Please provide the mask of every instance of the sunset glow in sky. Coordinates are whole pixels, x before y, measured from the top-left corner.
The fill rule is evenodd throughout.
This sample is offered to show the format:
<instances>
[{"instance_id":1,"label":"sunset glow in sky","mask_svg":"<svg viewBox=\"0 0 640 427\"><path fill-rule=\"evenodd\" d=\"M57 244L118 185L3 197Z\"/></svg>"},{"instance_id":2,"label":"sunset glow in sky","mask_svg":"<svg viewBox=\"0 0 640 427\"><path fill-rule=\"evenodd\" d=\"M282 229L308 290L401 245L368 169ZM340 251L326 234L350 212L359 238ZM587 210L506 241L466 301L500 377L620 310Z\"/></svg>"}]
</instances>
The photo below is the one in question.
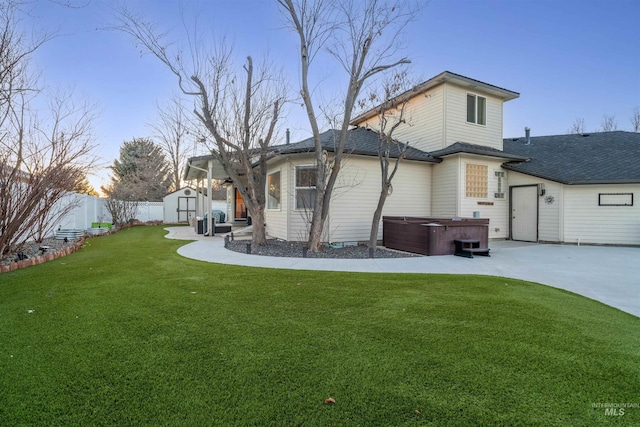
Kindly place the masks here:
<instances>
[{"instance_id":1,"label":"sunset glow in sky","mask_svg":"<svg viewBox=\"0 0 640 427\"><path fill-rule=\"evenodd\" d=\"M576 118L583 118L588 131L597 131L604 115L614 115L620 130L631 130L630 118L635 107L640 106L640 2L623 0L502 0L432 0L407 31L403 55L411 58L413 72L426 79L446 70L518 92L521 98L506 103L504 109L504 137L522 136L527 125L534 136L566 133ZM123 141L152 134L149 124L156 116L156 102L165 103L178 89L175 78L159 61L148 55L142 56L125 34L103 29L112 24L113 2L106 0L72 0L81 7L66 8L47 0L36 0L32 14L22 20L26 30L60 28L60 35L37 51L33 63L41 72L46 87L72 87L100 106L96 134L105 166L112 164ZM269 52L270 59L285 69L293 95L296 91L298 67L296 38L287 29L275 0L126 0L128 7L142 12L176 38L182 37L181 5L187 15L198 14L202 28L234 41L236 57L242 58L248 55L258 58ZM290 128L293 142L308 137L308 124L299 104L291 103L281 129ZM102 169L91 180L96 188L108 181L108 169ZM334 63L317 64L327 76L342 72Z\"/></svg>"}]
</instances>

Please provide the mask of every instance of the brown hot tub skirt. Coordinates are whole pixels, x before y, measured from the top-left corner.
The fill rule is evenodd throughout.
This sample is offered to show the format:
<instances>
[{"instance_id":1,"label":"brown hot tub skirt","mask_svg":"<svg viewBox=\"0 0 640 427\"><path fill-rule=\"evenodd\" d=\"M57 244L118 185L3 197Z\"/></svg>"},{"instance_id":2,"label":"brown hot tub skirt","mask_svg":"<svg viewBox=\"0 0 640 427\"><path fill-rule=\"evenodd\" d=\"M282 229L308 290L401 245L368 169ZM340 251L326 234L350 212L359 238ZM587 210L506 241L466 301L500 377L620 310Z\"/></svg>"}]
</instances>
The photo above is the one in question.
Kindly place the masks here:
<instances>
[{"instance_id":1,"label":"brown hot tub skirt","mask_svg":"<svg viewBox=\"0 0 640 427\"><path fill-rule=\"evenodd\" d=\"M388 248L426 255L447 255L454 254L455 250L454 240L465 240L472 239L479 240L480 246L484 248L488 247L488 235L489 219L471 218L439 218L417 217L396 217L384 216L383 221L383 245Z\"/></svg>"}]
</instances>

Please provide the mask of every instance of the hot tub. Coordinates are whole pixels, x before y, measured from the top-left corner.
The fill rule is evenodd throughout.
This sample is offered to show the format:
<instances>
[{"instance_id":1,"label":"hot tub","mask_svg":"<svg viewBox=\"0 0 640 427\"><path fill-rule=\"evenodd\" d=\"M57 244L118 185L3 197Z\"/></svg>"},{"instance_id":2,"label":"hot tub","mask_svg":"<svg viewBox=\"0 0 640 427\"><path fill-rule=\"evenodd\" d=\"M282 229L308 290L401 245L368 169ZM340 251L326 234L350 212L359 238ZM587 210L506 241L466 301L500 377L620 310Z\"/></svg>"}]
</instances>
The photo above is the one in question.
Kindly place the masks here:
<instances>
[{"instance_id":1,"label":"hot tub","mask_svg":"<svg viewBox=\"0 0 640 427\"><path fill-rule=\"evenodd\" d=\"M463 240L474 239L480 241L480 247L488 247L488 235L489 219L473 218L441 218L384 216L383 221L383 247L426 255L447 255L454 254L455 250L454 240Z\"/></svg>"}]
</instances>

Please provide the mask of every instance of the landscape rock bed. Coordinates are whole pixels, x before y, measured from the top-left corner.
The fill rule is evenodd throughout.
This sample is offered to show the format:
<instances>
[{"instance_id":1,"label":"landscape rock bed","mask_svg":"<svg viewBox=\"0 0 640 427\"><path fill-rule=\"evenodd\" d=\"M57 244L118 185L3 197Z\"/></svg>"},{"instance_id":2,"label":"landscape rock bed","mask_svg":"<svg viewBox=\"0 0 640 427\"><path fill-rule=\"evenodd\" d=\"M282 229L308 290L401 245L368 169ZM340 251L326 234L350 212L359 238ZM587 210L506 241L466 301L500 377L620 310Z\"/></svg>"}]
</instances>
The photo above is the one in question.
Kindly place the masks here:
<instances>
[{"instance_id":1,"label":"landscape rock bed","mask_svg":"<svg viewBox=\"0 0 640 427\"><path fill-rule=\"evenodd\" d=\"M13 251L0 260L0 273L20 269L56 259L74 252L83 246L83 239L67 242L53 238L46 238L42 243L32 242L27 242L18 250ZM43 246L50 247L43 253L39 248ZM18 256L20 253L26 256L21 261Z\"/></svg>"},{"instance_id":2,"label":"landscape rock bed","mask_svg":"<svg viewBox=\"0 0 640 427\"><path fill-rule=\"evenodd\" d=\"M306 247L307 242L290 242L273 239L269 239L267 245L263 246L258 246L252 245L252 255L282 257L290 257L303 258L303 248ZM339 248L333 248L325 245L320 253L307 252L307 258L359 259L365 259L369 258L369 248L365 245L358 245L356 246L347 246ZM413 254L404 252L389 250L382 247L378 247L375 253L375 258L402 258L420 256ZM246 254L247 245L251 240L235 240L229 242L227 249L237 252Z\"/></svg>"}]
</instances>

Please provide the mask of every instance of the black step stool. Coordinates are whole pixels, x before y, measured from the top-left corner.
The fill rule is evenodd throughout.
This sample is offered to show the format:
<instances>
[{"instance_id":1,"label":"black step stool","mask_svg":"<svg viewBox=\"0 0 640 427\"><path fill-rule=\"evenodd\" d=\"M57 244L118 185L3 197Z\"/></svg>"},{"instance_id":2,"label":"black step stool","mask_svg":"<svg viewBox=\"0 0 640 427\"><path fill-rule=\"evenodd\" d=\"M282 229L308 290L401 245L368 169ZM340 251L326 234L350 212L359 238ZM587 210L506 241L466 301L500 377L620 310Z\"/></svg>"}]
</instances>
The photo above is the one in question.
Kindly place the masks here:
<instances>
[{"instance_id":1,"label":"black step stool","mask_svg":"<svg viewBox=\"0 0 640 427\"><path fill-rule=\"evenodd\" d=\"M490 248L480 248L480 241L475 239L461 239L459 240L454 240L455 250L454 255L459 256L470 258L474 258L474 254L488 257L491 255L489 254Z\"/></svg>"}]
</instances>

